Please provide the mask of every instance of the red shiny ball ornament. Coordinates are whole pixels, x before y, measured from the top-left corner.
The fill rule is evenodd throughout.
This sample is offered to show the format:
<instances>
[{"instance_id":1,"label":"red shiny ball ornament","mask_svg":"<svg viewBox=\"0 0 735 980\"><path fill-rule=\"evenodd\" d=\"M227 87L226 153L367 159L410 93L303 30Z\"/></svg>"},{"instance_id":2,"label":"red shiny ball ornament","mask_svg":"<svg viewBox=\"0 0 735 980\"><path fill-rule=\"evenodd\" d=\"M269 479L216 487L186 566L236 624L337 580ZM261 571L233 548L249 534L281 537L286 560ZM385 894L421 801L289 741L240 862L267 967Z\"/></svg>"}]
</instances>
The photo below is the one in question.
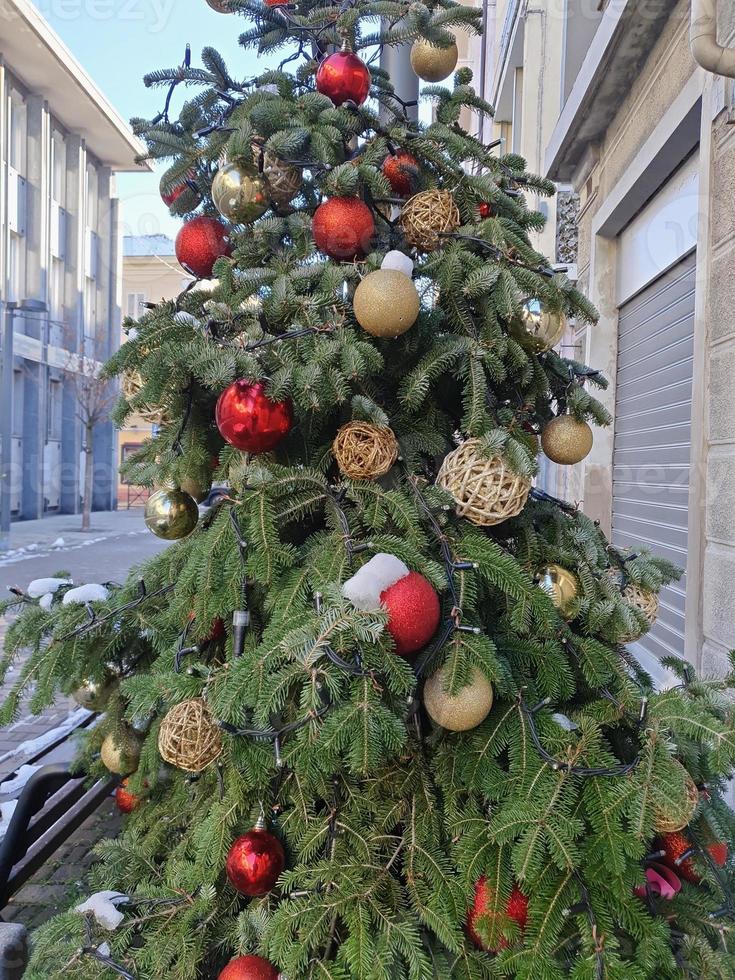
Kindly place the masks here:
<instances>
[{"instance_id":1,"label":"red shiny ball ornament","mask_svg":"<svg viewBox=\"0 0 735 980\"><path fill-rule=\"evenodd\" d=\"M352 197L335 197L324 202L316 209L312 221L312 233L317 248L331 258L348 261L364 257L370 250L372 240L375 233L375 225L373 215L370 209L362 200Z\"/></svg>"},{"instance_id":2,"label":"red shiny ball ornament","mask_svg":"<svg viewBox=\"0 0 735 980\"><path fill-rule=\"evenodd\" d=\"M368 98L371 82L370 71L357 55L341 50L330 55L321 62L316 74L316 90L331 99L338 107L349 100L360 106Z\"/></svg>"},{"instance_id":3,"label":"red shiny ball ornament","mask_svg":"<svg viewBox=\"0 0 735 980\"><path fill-rule=\"evenodd\" d=\"M277 837L265 830L257 827L236 839L231 847L226 860L226 874L232 885L241 893L250 897L264 896L273 889L278 878L285 868L285 855L283 847Z\"/></svg>"},{"instance_id":4,"label":"red shiny ball ornament","mask_svg":"<svg viewBox=\"0 0 735 980\"><path fill-rule=\"evenodd\" d=\"M115 790L115 802L120 812L124 814L129 814L138 808L142 801L140 797L127 790L128 779L124 779L121 784Z\"/></svg>"},{"instance_id":5,"label":"red shiny ball ornament","mask_svg":"<svg viewBox=\"0 0 735 980\"><path fill-rule=\"evenodd\" d=\"M415 157L405 152L400 152L394 155L388 155L382 165L382 171L395 194L402 196L407 196L413 192L416 174L419 164Z\"/></svg>"},{"instance_id":6,"label":"red shiny ball ornament","mask_svg":"<svg viewBox=\"0 0 735 980\"><path fill-rule=\"evenodd\" d=\"M167 192L160 188L160 195L163 202L169 209L181 195L188 189L192 189L191 185L186 181L193 181L196 173L192 170L187 176L187 178ZM201 199L197 191L196 195L197 201Z\"/></svg>"},{"instance_id":7,"label":"red shiny ball ornament","mask_svg":"<svg viewBox=\"0 0 735 980\"><path fill-rule=\"evenodd\" d=\"M485 219L491 217L493 214L493 212L491 204L487 202L481 202L478 207L478 210L481 218Z\"/></svg>"},{"instance_id":8,"label":"red shiny ball ornament","mask_svg":"<svg viewBox=\"0 0 735 980\"><path fill-rule=\"evenodd\" d=\"M394 641L396 651L399 655L407 656L426 646L436 632L440 618L440 604L436 591L426 578L414 570L380 593L380 601L389 614L387 629Z\"/></svg>"},{"instance_id":9,"label":"red shiny ball ornament","mask_svg":"<svg viewBox=\"0 0 735 980\"><path fill-rule=\"evenodd\" d=\"M217 219L206 215L201 215L185 223L179 231L175 243L176 257L180 264L198 278L207 278L211 277L215 262L221 257L231 255L232 248L229 238L229 232L225 225Z\"/></svg>"},{"instance_id":10,"label":"red shiny ball ornament","mask_svg":"<svg viewBox=\"0 0 735 980\"><path fill-rule=\"evenodd\" d=\"M274 401L267 397L263 383L239 379L222 392L217 402L215 415L218 429L225 440L236 448L254 454L270 451L290 432L293 424L293 410L290 400Z\"/></svg>"},{"instance_id":11,"label":"red shiny ball ornament","mask_svg":"<svg viewBox=\"0 0 735 980\"><path fill-rule=\"evenodd\" d=\"M248 955L235 958L218 974L218 980L278 980L279 972L270 962L258 956Z\"/></svg>"},{"instance_id":12,"label":"red shiny ball ornament","mask_svg":"<svg viewBox=\"0 0 735 980\"><path fill-rule=\"evenodd\" d=\"M468 912L467 923L467 931L468 935L478 948L495 953L508 947L509 943L504 936L499 935L496 948L487 946L476 929L477 921L481 916L493 921L498 914L489 908L493 900L494 892L488 883L487 878L483 876L476 882L473 904ZM517 923L522 932L525 928L528 916L528 898L514 885L505 910L505 916ZM498 923L499 927L504 924Z\"/></svg>"}]
</instances>

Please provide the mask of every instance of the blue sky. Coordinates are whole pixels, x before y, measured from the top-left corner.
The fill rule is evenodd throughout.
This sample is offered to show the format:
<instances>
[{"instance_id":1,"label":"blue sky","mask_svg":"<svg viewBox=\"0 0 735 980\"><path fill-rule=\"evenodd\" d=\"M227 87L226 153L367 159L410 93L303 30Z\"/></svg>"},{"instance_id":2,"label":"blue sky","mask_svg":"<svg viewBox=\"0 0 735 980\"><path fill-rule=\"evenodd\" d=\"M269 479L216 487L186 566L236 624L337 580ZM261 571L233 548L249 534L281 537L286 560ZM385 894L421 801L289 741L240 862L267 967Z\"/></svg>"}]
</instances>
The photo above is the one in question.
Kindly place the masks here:
<instances>
[{"instance_id":1,"label":"blue sky","mask_svg":"<svg viewBox=\"0 0 735 980\"><path fill-rule=\"evenodd\" d=\"M35 4L124 119L134 116L152 117L163 107L165 89L146 89L142 82L142 75L157 68L171 67L181 62L187 41L192 45L192 64L198 64L201 49L208 44L217 48L225 58L231 73L236 77L251 77L255 70L255 57L238 46L237 39L248 23L240 16L219 14L209 8L205 0L34 0ZM118 192L124 202L123 219L126 233L145 234L162 232L174 236L181 222L169 215L158 194L158 175L118 175ZM174 116L186 90L180 88L175 95L172 107Z\"/></svg>"}]
</instances>

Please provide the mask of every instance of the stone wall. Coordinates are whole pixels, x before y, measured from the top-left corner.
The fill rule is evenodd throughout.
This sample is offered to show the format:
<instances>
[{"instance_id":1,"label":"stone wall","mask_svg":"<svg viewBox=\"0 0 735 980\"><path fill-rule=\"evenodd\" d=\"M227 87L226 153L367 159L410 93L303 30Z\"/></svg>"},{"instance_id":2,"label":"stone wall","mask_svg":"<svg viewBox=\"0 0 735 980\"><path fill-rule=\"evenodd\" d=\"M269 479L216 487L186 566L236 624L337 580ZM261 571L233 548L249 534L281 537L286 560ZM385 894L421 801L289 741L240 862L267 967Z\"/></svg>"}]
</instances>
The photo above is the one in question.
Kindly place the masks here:
<instances>
[{"instance_id":1,"label":"stone wall","mask_svg":"<svg viewBox=\"0 0 735 980\"><path fill-rule=\"evenodd\" d=\"M576 264L578 256L578 229L577 222L579 210L579 196L571 191L562 191L557 194L556 202L557 207L556 254L556 263Z\"/></svg>"}]
</instances>

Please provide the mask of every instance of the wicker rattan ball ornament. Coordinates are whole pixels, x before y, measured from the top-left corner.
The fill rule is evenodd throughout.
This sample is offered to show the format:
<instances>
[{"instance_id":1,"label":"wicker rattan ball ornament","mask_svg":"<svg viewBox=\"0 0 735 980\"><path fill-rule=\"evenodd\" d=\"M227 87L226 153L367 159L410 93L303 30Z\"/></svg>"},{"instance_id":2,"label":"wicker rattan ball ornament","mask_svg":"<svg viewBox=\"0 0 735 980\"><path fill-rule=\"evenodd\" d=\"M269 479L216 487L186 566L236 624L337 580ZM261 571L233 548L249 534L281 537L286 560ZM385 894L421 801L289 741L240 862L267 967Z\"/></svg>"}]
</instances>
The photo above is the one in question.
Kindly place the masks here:
<instances>
[{"instance_id":1,"label":"wicker rattan ball ornament","mask_svg":"<svg viewBox=\"0 0 735 980\"><path fill-rule=\"evenodd\" d=\"M565 332L567 325L567 318L563 311L550 309L547 304L538 299L529 299L523 305L521 315L513 320L510 324L509 332L524 348L534 353L541 353L549 350L557 344Z\"/></svg>"},{"instance_id":2,"label":"wicker rattan ball ornament","mask_svg":"<svg viewBox=\"0 0 735 980\"><path fill-rule=\"evenodd\" d=\"M197 526L199 514L197 504L192 496L180 489L161 489L152 494L146 502L144 510L144 518L147 528L157 536L165 540L179 540L189 535Z\"/></svg>"},{"instance_id":3,"label":"wicker rattan ball ornament","mask_svg":"<svg viewBox=\"0 0 735 980\"><path fill-rule=\"evenodd\" d=\"M353 308L355 317L362 328L370 334L377 337L394 338L406 332L416 321L420 307L420 298L412 279L399 270L382 268L368 274L358 285L353 298Z\"/></svg>"},{"instance_id":4,"label":"wicker rattan ball ornament","mask_svg":"<svg viewBox=\"0 0 735 980\"><path fill-rule=\"evenodd\" d=\"M431 44L427 39L417 39L412 46L410 54L411 66L418 77L427 82L439 82L449 77L456 67L459 55L456 42L446 47L441 47Z\"/></svg>"},{"instance_id":5,"label":"wicker rattan ball ornament","mask_svg":"<svg viewBox=\"0 0 735 980\"><path fill-rule=\"evenodd\" d=\"M285 207L298 194L301 189L303 181L301 170L284 163L266 151L263 155L262 171L267 181L270 198L278 207Z\"/></svg>"},{"instance_id":6,"label":"wicker rattan ball ornament","mask_svg":"<svg viewBox=\"0 0 735 980\"><path fill-rule=\"evenodd\" d=\"M580 592L580 584L577 575L557 564L551 564L538 571L537 578L539 585L550 597L556 607L564 617L568 618L574 614L576 602Z\"/></svg>"},{"instance_id":7,"label":"wicker rattan ball ornament","mask_svg":"<svg viewBox=\"0 0 735 980\"><path fill-rule=\"evenodd\" d=\"M518 515L524 509L531 487L531 481L527 478L514 473L500 457L486 458L479 452L480 440L469 439L445 457L436 480L437 484L451 494L455 501L457 514L480 526L493 526Z\"/></svg>"},{"instance_id":8,"label":"wicker rattan ball ornament","mask_svg":"<svg viewBox=\"0 0 735 980\"><path fill-rule=\"evenodd\" d=\"M220 166L213 180L211 190L213 203L222 216L235 223L251 223L264 214L270 206L269 189L267 179L251 164L242 160L237 160Z\"/></svg>"},{"instance_id":9,"label":"wicker rattan ball ornament","mask_svg":"<svg viewBox=\"0 0 735 980\"><path fill-rule=\"evenodd\" d=\"M654 819L654 828L657 833L667 834L679 832L685 828L692 820L696 811L699 800L699 791L691 776L680 763L674 760L675 764L683 771L684 796L678 799L667 801L666 809L657 809Z\"/></svg>"},{"instance_id":10,"label":"wicker rattan ball ornament","mask_svg":"<svg viewBox=\"0 0 735 980\"><path fill-rule=\"evenodd\" d=\"M126 776L131 774L137 769L141 752L141 741L131 730L121 728L107 734L100 748L101 761L110 772Z\"/></svg>"},{"instance_id":11,"label":"wicker rattan ball ornament","mask_svg":"<svg viewBox=\"0 0 735 980\"><path fill-rule=\"evenodd\" d=\"M158 745L161 756L167 762L187 772L200 772L218 758L222 750L220 729L214 722L206 704L200 697L179 703L169 710L164 718L159 731Z\"/></svg>"},{"instance_id":12,"label":"wicker rattan ball ornament","mask_svg":"<svg viewBox=\"0 0 735 980\"><path fill-rule=\"evenodd\" d=\"M593 434L589 425L584 421L580 421L570 415L563 415L554 419L545 426L541 434L541 446L546 456L555 463L563 465L573 465L583 460L590 453L593 443Z\"/></svg>"},{"instance_id":13,"label":"wicker rattan ball ornament","mask_svg":"<svg viewBox=\"0 0 735 980\"><path fill-rule=\"evenodd\" d=\"M420 192L409 199L403 207L401 215L401 223L404 234L410 244L423 251L432 251L438 248L442 242L441 235L454 233L461 223L459 210L450 192L436 189Z\"/></svg>"},{"instance_id":14,"label":"wicker rattan ball ornament","mask_svg":"<svg viewBox=\"0 0 735 980\"><path fill-rule=\"evenodd\" d=\"M446 690L447 678L447 668L442 667L429 677L424 687L423 701L427 712L433 721L447 730L458 732L473 729L485 719L493 704L493 692L491 684L480 670L473 668L470 682L453 695Z\"/></svg>"},{"instance_id":15,"label":"wicker rattan ball ornament","mask_svg":"<svg viewBox=\"0 0 735 980\"><path fill-rule=\"evenodd\" d=\"M363 480L374 479L386 474L397 459L399 448L395 435L389 427L376 425L365 421L355 420L344 425L339 429L332 448L333 454L342 474L351 479Z\"/></svg>"},{"instance_id":16,"label":"wicker rattan ball ornament","mask_svg":"<svg viewBox=\"0 0 735 980\"><path fill-rule=\"evenodd\" d=\"M121 387L123 397L131 404L137 399L143 388L144 384L141 375L136 371L127 371L123 374ZM166 424L169 420L164 411L159 408L144 404L136 403L133 405L135 413L148 423L155 425Z\"/></svg>"},{"instance_id":17,"label":"wicker rattan ball ornament","mask_svg":"<svg viewBox=\"0 0 735 980\"><path fill-rule=\"evenodd\" d=\"M638 585L631 583L626 586L622 593L623 600L643 615L650 627L654 625L658 616L659 604L659 599L656 593L644 590ZM638 639L641 634L640 630L621 637L620 642L628 643Z\"/></svg>"}]
</instances>

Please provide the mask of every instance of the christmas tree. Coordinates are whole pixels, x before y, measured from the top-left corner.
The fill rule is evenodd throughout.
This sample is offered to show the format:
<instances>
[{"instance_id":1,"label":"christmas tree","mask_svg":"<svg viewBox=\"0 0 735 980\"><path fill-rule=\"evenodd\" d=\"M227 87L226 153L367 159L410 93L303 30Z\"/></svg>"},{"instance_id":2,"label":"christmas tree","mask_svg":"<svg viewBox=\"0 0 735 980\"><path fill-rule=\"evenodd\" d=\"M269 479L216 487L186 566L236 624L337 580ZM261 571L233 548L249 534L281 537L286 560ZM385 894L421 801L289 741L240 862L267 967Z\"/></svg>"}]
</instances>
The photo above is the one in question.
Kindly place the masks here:
<instances>
[{"instance_id":1,"label":"christmas tree","mask_svg":"<svg viewBox=\"0 0 735 980\"><path fill-rule=\"evenodd\" d=\"M157 433L126 467L131 481L155 488L145 511L150 529L176 542L120 585L77 589L62 577L11 598L20 613L8 632L4 668L23 650L32 650L0 719L9 722L29 685L38 710L62 690L106 714L86 739L80 763L93 775L119 773L118 803L130 816L121 838L101 844L87 905L56 918L38 932L30 977L81 980L108 977L244 980L425 980L429 978L670 978L735 976L730 841L735 820L723 797L735 764L735 729L728 681L698 679L687 663L668 661L681 684L660 694L626 647L655 621L658 592L678 571L652 555L616 550L579 508L532 488L540 451L562 465L581 461L608 415L589 390L606 385L600 373L555 352L570 317L593 323L590 303L530 243L544 218L526 199L554 192L517 157L484 144L459 124L462 116L492 113L457 63L456 30L478 31L480 11L453 3L208 0L210 7L245 17L244 50L284 58L278 67L242 81L213 50L145 80L166 90L166 108L157 119L134 121L153 159L167 161L161 195L183 222L176 253L197 284L145 311L105 370L123 381L116 421L144 408L161 420ZM407 43L434 120L420 125L377 63L381 47ZM192 91L174 119L182 87Z\"/></svg>"}]
</instances>

